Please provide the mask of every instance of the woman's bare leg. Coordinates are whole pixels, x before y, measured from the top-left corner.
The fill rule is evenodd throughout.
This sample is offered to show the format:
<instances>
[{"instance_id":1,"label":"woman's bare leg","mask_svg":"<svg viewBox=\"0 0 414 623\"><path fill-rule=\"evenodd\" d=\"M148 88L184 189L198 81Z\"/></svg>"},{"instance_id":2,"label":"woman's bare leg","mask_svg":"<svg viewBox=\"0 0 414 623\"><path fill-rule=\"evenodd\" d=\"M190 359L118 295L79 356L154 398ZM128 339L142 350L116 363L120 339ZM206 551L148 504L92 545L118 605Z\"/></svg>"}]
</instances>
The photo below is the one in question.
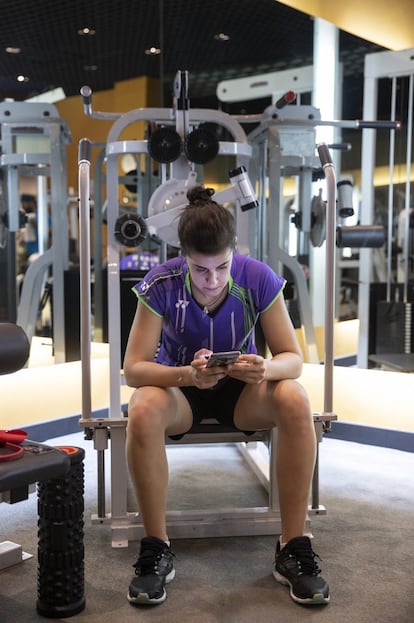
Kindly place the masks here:
<instances>
[{"instance_id":1,"label":"woman's bare leg","mask_svg":"<svg viewBox=\"0 0 414 623\"><path fill-rule=\"evenodd\" d=\"M166 510L168 490L168 467L165 446L165 434L181 434L191 428L192 420L191 410L185 397L177 389L165 389L154 387L144 387L136 390L132 396L129 404L126 448L127 460L146 534L164 540L169 539L166 530Z\"/></svg>"},{"instance_id":2,"label":"woman's bare leg","mask_svg":"<svg viewBox=\"0 0 414 623\"><path fill-rule=\"evenodd\" d=\"M316 456L316 438L311 410L305 391L295 380L285 380L277 382L264 382L258 385L248 385L241 394L235 410L235 423L238 428L246 430L258 430L278 426L276 465L279 494L279 503L282 527L282 538L285 542L304 533L312 479Z\"/></svg>"}]
</instances>

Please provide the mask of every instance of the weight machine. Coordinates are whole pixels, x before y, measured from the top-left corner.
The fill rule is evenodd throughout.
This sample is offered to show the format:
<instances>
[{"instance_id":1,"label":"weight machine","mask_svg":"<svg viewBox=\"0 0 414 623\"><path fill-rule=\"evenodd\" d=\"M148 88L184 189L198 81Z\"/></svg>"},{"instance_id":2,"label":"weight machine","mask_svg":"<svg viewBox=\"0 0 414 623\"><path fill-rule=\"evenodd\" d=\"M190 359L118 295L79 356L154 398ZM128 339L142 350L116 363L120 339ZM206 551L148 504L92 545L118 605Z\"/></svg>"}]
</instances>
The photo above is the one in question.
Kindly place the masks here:
<instances>
[{"instance_id":1,"label":"weight machine","mask_svg":"<svg viewBox=\"0 0 414 623\"><path fill-rule=\"evenodd\" d=\"M41 296L48 269L52 268L54 296L53 303L53 331L55 359L58 364L65 360L64 272L68 266L68 236L66 166L66 146L70 141L70 133L64 121L60 118L54 105L28 102L1 102L0 107L1 141L0 166L2 177L0 214L1 256L6 265L6 283L3 301L7 301L6 317L9 321L15 322L23 328L30 341L34 334ZM19 176L37 177L39 255L29 266L24 277L20 294L17 290L16 247L15 242L16 234L24 224L20 210ZM52 244L49 248L49 222L51 222ZM48 213L48 193L50 193L51 219Z\"/></svg>"},{"instance_id":2,"label":"weight machine","mask_svg":"<svg viewBox=\"0 0 414 623\"><path fill-rule=\"evenodd\" d=\"M239 122L227 114L212 110L190 109L188 101L188 77L186 72L178 72L174 84L173 109L137 109L121 115L93 111L89 86L81 89L85 115L115 120L109 132L106 148L107 173L108 273L108 331L110 351L110 401L108 418L94 419L91 414L90 393L90 342L91 338L90 307L91 299L90 278L89 209L91 152L92 142L82 138L79 148L80 250L81 260L81 325L83 400L80 424L89 439L93 439L98 459L98 514L92 518L95 523L111 523L114 546L126 546L129 540L138 538L143 532L137 514L127 510L127 494L128 476L125 455L126 419L122 414L120 388L122 383L120 337L119 244L137 245L148 236L159 238L174 247L178 244L175 220L186 201L186 190L197 183L194 164L205 164L210 158L229 154L235 157L235 166L229 175L230 186L216 192L215 199L235 210L239 242L247 250L251 230L248 217L258 209L258 203L247 173L252 149ZM209 441L236 442L267 486L269 493L269 506L250 509L222 509L209 513L188 514L179 511L167 514L169 533L172 537L255 534L276 534L280 528L276 483L269 476L269 466L259 466L253 445L237 433L227 433L215 428L206 430L202 423L200 433L193 440L189 434L179 443L205 443ZM136 213L119 215L118 178L118 158L125 153L149 154L161 164L161 186L155 190L149 202L147 219ZM327 228L327 241L331 247L335 221L335 174L329 151L324 144L317 150L329 185L328 210L331 215ZM326 377L326 400L324 412L313 416L319 442L332 419L336 419L332 406L332 369ZM123 129L138 121L146 121L158 125L147 140L120 140ZM109 438L111 442L111 513L105 511L104 458ZM325 509L319 504L318 466L315 470L309 513L324 513ZM232 137L233 141L219 141L201 125L207 122L222 126ZM328 301L333 298L334 261L326 261L331 269L326 281ZM333 345L327 330L325 366L331 369ZM265 434L270 451L270 462L274 466L274 446L276 430ZM327 305L327 324L333 326L332 306ZM252 441L265 441L260 433Z\"/></svg>"},{"instance_id":3,"label":"weight machine","mask_svg":"<svg viewBox=\"0 0 414 623\"><path fill-rule=\"evenodd\" d=\"M286 267L293 277L307 349L306 357L309 362L318 363L320 359L317 350L309 293L318 278L310 267L310 278L308 284L302 265L312 264L312 249L324 245L326 234L326 207L321 188L318 195L314 194L314 183L325 178L315 151L316 129L321 126L329 126L338 129L361 130L371 136L377 130L389 130L392 135L401 125L394 119L388 121L344 120L322 120L319 109L313 106L296 103L292 88L297 88L299 95L309 94L313 87L313 67L309 66L302 68L220 82L217 88L217 95L221 101L229 103L262 97L272 97L272 103L261 114L233 115L245 128L257 126L247 135L253 151L248 170L253 186L258 189L259 205L257 226L250 241L250 250L279 273L282 266ZM351 248L358 251L369 248L378 251L386 244L384 227L373 223L371 215L362 214L362 224L348 225L349 219L354 213L352 196L353 184L349 178L340 178L337 184L337 199L336 203L337 219L335 245L338 249ZM284 193L284 180L294 181L294 199L288 200ZM348 151L352 145L339 142L329 145L330 150ZM292 222L296 230L296 255L289 250L292 235ZM294 213L292 206L293 201L297 207ZM367 120L376 117L367 114ZM336 275L337 288L340 281ZM339 261L336 270L339 274Z\"/></svg>"},{"instance_id":4,"label":"weight machine","mask_svg":"<svg viewBox=\"0 0 414 623\"><path fill-rule=\"evenodd\" d=\"M389 155L387 246L386 278L383 289L376 301L370 288L372 273L372 257L369 249L362 250L358 301L359 305L360 330L358 354L358 367L368 367L369 358L377 363L390 363L391 369L412 371L414 360L414 324L412 320L412 305L414 301L414 291L412 282L413 242L411 185L413 154L412 150L414 98L414 77L413 64L414 48L393 52L383 52L368 54L365 58L364 83L364 115L376 117L380 101L389 101L391 119L395 120L398 111L403 116L404 122L398 136L400 141L405 128L405 163L396 163L396 132L390 132ZM363 131L362 137L362 188L361 211L363 218L373 220L375 200L374 174L377 160L377 133ZM404 207L398 216L395 212L394 199L395 178L399 167L404 171ZM399 248L397 256L397 271L393 267L393 246L395 242ZM381 338L379 345L372 346L375 334ZM405 92L407 97L404 102L400 95ZM382 331L381 323L387 328L386 332Z\"/></svg>"}]
</instances>

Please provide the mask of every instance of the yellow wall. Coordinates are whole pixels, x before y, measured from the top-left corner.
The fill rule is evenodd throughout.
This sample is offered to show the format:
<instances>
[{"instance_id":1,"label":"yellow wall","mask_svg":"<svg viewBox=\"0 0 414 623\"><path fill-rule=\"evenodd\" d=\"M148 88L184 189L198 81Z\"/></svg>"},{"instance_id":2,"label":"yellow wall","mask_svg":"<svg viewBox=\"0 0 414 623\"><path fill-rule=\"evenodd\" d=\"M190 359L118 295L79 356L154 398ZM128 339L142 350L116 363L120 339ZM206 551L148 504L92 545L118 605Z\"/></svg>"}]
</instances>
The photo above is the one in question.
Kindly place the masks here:
<instances>
[{"instance_id":1,"label":"yellow wall","mask_svg":"<svg viewBox=\"0 0 414 623\"><path fill-rule=\"evenodd\" d=\"M414 47L414 3L410 0L395 0L391 2L387 0L348 0L341 2L334 2L330 0L277 0L281 3L313 16L319 17L334 24L341 29L362 38L392 50L400 50Z\"/></svg>"},{"instance_id":2,"label":"yellow wall","mask_svg":"<svg viewBox=\"0 0 414 623\"><path fill-rule=\"evenodd\" d=\"M108 132L114 122L110 121L93 119L84 115L81 95L70 97L56 104L57 108L62 119L67 123L72 135L72 141L67 150L68 185L76 189L78 172L77 166L78 156L78 145L80 139L86 137L95 142L106 142ZM92 106L95 111L124 113L133 109L156 106L156 98L158 98L158 80L145 77L139 77L114 84L114 89L98 92L92 94ZM144 123L142 122L127 129L122 137L128 139L142 139L144 135Z\"/></svg>"}]
</instances>

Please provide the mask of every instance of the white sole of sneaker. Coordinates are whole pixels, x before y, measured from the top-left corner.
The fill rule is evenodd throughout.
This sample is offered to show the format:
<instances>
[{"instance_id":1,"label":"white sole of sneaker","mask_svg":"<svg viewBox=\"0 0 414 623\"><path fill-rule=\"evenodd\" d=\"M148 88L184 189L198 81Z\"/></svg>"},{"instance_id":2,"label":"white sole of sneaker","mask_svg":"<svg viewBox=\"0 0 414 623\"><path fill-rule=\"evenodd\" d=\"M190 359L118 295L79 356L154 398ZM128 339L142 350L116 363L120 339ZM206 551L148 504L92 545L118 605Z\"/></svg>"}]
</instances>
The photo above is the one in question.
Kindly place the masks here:
<instances>
[{"instance_id":1,"label":"white sole of sneaker","mask_svg":"<svg viewBox=\"0 0 414 623\"><path fill-rule=\"evenodd\" d=\"M166 600L167 596L165 589L164 590L162 596L158 598L150 598L147 593L141 593L136 597L132 597L128 592L127 597L128 601L132 604L145 605L158 605L162 603ZM166 584L170 583L174 579L175 575L175 569L172 569L170 573L166 576L165 581Z\"/></svg>"},{"instance_id":2,"label":"white sole of sneaker","mask_svg":"<svg viewBox=\"0 0 414 623\"><path fill-rule=\"evenodd\" d=\"M165 589L162 596L158 598L149 598L148 593L141 593L136 597L131 597L128 593L127 595L128 602L134 605L136 604L141 605L157 605L163 603L166 599L167 595Z\"/></svg>"},{"instance_id":3,"label":"white sole of sneaker","mask_svg":"<svg viewBox=\"0 0 414 623\"><path fill-rule=\"evenodd\" d=\"M291 599L297 603L304 605L327 605L330 601L330 596L326 597L321 593L315 593L312 598L302 599L296 596L293 592L292 585L290 581L276 571L273 571L273 576L277 582L281 584L289 587L289 590Z\"/></svg>"}]
</instances>

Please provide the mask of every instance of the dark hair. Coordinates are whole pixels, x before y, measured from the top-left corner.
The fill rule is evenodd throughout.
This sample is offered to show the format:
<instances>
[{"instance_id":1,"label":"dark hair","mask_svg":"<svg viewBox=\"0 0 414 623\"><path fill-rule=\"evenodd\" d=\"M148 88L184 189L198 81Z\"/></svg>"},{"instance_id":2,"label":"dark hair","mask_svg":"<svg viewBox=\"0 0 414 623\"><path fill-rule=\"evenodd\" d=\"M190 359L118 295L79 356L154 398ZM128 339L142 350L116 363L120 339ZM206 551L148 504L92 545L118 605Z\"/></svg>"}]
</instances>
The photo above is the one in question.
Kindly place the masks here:
<instances>
[{"instance_id":1,"label":"dark hair","mask_svg":"<svg viewBox=\"0 0 414 623\"><path fill-rule=\"evenodd\" d=\"M206 188L200 185L191 188L187 193L188 204L181 213L178 225L178 234L182 252L187 255L192 251L207 255L215 255L222 252L228 248L234 249L236 240L235 221L230 211L222 205L218 203L211 198L215 191L211 188Z\"/></svg>"}]
</instances>

